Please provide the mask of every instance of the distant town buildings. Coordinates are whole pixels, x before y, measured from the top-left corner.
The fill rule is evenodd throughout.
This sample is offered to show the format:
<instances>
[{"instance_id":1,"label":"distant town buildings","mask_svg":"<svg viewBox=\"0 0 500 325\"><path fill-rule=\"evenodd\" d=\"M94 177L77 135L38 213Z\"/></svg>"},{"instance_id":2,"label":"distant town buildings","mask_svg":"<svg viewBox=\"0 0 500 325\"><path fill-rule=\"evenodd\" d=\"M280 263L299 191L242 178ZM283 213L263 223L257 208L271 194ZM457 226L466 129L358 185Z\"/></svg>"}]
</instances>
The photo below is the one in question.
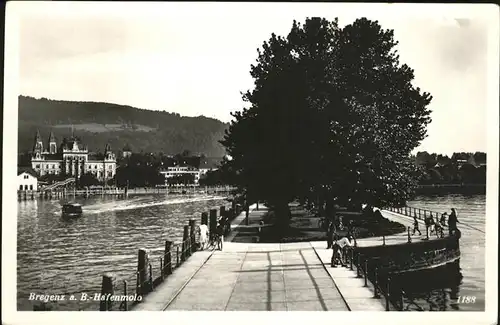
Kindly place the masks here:
<instances>
[{"instance_id":1,"label":"distant town buildings","mask_svg":"<svg viewBox=\"0 0 500 325\"><path fill-rule=\"evenodd\" d=\"M109 145L104 148L104 154L98 154L90 153L86 145L82 144L80 138L73 136L69 139L64 138L58 149L56 140L52 132L50 134L47 147L44 146L40 133L37 131L31 159L31 167L40 177L49 174L59 175L61 173L78 178L85 173L92 173L97 179L101 181L113 178L116 173L116 158Z\"/></svg>"},{"instance_id":2,"label":"distant town buildings","mask_svg":"<svg viewBox=\"0 0 500 325\"><path fill-rule=\"evenodd\" d=\"M190 165L183 161L179 164L175 164L175 165L160 169L160 173L165 176L165 185L170 185L169 179L177 177L191 176L195 185L199 184L200 179L210 171L214 171L218 168L218 164L221 162L221 158L209 157L211 158L204 157L200 157L198 166Z\"/></svg>"},{"instance_id":3,"label":"distant town buildings","mask_svg":"<svg viewBox=\"0 0 500 325\"><path fill-rule=\"evenodd\" d=\"M17 186L18 190L25 191L37 191L38 187L38 180L36 172L30 168L18 168L17 177Z\"/></svg>"}]
</instances>

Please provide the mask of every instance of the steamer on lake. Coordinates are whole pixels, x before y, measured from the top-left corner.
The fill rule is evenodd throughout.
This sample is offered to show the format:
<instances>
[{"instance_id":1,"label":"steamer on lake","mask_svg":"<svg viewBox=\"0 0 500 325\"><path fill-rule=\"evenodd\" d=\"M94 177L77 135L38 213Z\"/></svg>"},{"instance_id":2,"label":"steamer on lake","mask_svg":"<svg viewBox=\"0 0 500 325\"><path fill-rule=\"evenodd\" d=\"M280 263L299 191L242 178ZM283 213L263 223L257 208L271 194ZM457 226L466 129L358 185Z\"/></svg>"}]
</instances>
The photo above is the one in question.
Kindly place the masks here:
<instances>
[{"instance_id":1,"label":"steamer on lake","mask_svg":"<svg viewBox=\"0 0 500 325\"><path fill-rule=\"evenodd\" d=\"M75 203L67 203L62 206L62 217L65 218L69 218L69 219L81 217L83 213L81 204Z\"/></svg>"}]
</instances>

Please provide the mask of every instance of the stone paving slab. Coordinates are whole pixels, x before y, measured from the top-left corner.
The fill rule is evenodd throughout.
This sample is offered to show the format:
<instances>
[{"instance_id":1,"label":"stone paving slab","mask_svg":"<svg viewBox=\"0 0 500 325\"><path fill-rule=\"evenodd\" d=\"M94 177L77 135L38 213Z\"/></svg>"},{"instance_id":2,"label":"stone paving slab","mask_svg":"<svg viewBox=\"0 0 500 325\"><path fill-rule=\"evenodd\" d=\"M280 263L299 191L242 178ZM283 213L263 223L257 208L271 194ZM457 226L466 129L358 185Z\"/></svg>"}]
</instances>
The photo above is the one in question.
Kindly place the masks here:
<instances>
[{"instance_id":1,"label":"stone paving slab","mask_svg":"<svg viewBox=\"0 0 500 325\"><path fill-rule=\"evenodd\" d=\"M352 271L348 268L339 266L335 267L330 267L330 264L332 251L324 248L324 242L311 242L320 258L323 262L327 271L334 280L335 284L352 311L385 311L385 301L380 298L374 298L373 288L370 282L368 282L368 287L364 287L364 278L356 278L356 270Z\"/></svg>"},{"instance_id":2,"label":"stone paving slab","mask_svg":"<svg viewBox=\"0 0 500 325\"><path fill-rule=\"evenodd\" d=\"M166 310L212 310L279 311L344 310L348 309L340 294L309 243L296 245L280 244L256 244L248 245L237 243L227 243L228 251L215 251L212 256L172 302ZM293 256L293 268L288 271L284 255L280 251L285 248L287 256ZM238 258L237 262L232 261L230 268L219 267L227 262L229 258ZM224 285L213 285L216 278L224 279ZM233 252L246 250L243 257ZM217 276L209 275L216 272Z\"/></svg>"},{"instance_id":3,"label":"stone paving slab","mask_svg":"<svg viewBox=\"0 0 500 325\"><path fill-rule=\"evenodd\" d=\"M195 253L190 257L177 269L175 269L171 275L151 293L145 296L142 302L134 306L133 311L161 311L167 304L182 288L190 279L210 257L213 253L210 251L201 251Z\"/></svg>"},{"instance_id":4,"label":"stone paving slab","mask_svg":"<svg viewBox=\"0 0 500 325\"><path fill-rule=\"evenodd\" d=\"M385 210L380 210L383 217L391 221L397 222L411 228L413 231L413 218L406 216L393 212ZM405 231L400 233L385 237L385 244L389 245L405 243L409 240L408 239L407 231ZM384 240L382 236L378 237L374 237L358 239L356 244L360 247L364 247L383 245ZM419 225L419 229L423 235L411 235L412 242L416 242L426 240L426 229L425 224L423 220L417 219ZM429 234L429 238L431 239L437 238L435 234Z\"/></svg>"}]
</instances>

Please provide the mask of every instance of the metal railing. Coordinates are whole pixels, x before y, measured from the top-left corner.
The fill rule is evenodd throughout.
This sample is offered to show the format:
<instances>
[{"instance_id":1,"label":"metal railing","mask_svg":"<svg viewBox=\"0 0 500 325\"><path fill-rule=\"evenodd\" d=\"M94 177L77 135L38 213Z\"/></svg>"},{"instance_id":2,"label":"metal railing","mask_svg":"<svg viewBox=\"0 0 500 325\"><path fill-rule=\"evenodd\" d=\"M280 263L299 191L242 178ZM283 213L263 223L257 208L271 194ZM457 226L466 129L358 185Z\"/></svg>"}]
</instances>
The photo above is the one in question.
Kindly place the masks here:
<instances>
[{"instance_id":1,"label":"metal railing","mask_svg":"<svg viewBox=\"0 0 500 325\"><path fill-rule=\"evenodd\" d=\"M385 208L386 210L413 218L414 216L417 219L425 222L426 220L430 219L434 220L434 233L437 238L442 238L446 237L445 230L448 229L448 226L440 222L440 219L443 213L438 212L429 210L405 206L406 207L391 207ZM426 237L429 238L429 228L427 225L426 230ZM410 231L410 227L408 227L408 234Z\"/></svg>"},{"instance_id":2,"label":"metal railing","mask_svg":"<svg viewBox=\"0 0 500 325\"><path fill-rule=\"evenodd\" d=\"M143 249L139 249L138 256L138 270L128 278L124 279L114 279L111 275L104 274L101 289L101 298L99 310L104 311L117 310L124 311L128 311L135 305L143 300L144 296L152 292L161 284L178 268L192 256L198 249L199 236L198 232L199 226L197 227L194 219L191 219L188 225L184 225L183 240L177 243L167 240L165 242L165 248L161 257L150 260L147 252ZM210 220L208 213L202 213L201 219L201 223L214 224L214 218L217 222L217 210L213 209L210 212ZM221 206L220 213L230 222L235 216L237 210L227 209ZM109 296L119 297L113 301L104 298ZM209 233L213 233L215 229L211 228ZM128 297L131 299L126 299L122 297Z\"/></svg>"}]
</instances>

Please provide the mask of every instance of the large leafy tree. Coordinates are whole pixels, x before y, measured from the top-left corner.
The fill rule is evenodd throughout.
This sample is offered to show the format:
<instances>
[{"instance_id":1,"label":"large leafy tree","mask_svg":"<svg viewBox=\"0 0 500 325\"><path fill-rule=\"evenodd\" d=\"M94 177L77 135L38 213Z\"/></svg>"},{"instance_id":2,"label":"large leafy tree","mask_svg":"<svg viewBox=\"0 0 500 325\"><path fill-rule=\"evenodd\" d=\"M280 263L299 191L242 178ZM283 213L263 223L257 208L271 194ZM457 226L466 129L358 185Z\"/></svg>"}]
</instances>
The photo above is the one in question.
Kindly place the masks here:
<instances>
[{"instance_id":1,"label":"large leafy tree","mask_svg":"<svg viewBox=\"0 0 500 325\"><path fill-rule=\"evenodd\" d=\"M375 22L359 19L341 29L337 22L313 17L302 25L294 21L291 31L286 38L274 35L258 51L257 64L251 66L251 74L255 81L255 88L245 93L243 98L251 105L242 111L233 113L234 119L221 142L233 159L225 163L225 168L233 173L233 183L246 193L268 203L286 220L287 205L293 198L322 208L325 201L330 208L333 204L364 203L379 205L403 202L411 194L416 178L415 167L410 158L410 153L425 136L426 126L430 121L428 106L432 97L412 85L413 70L406 65L401 65L395 49L396 43L391 30L384 30Z\"/></svg>"}]
</instances>

